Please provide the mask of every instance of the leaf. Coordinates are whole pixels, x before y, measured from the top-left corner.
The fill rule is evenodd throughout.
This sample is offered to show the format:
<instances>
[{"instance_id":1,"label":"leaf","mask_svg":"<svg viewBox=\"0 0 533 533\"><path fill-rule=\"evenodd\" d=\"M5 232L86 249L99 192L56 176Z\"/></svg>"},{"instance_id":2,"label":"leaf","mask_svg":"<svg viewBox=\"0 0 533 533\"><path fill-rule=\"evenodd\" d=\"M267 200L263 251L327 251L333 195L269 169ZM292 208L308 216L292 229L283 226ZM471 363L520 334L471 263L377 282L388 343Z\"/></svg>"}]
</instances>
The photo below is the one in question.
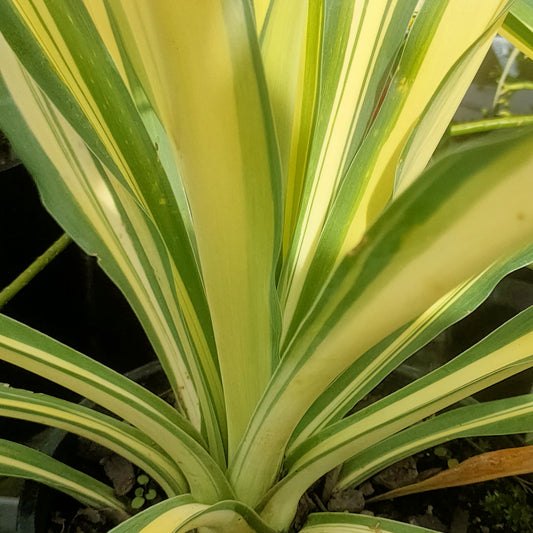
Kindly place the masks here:
<instances>
[{"instance_id":1,"label":"leaf","mask_svg":"<svg viewBox=\"0 0 533 533\"><path fill-rule=\"evenodd\" d=\"M379 517L342 513L316 513L310 515L306 524L301 531L303 533L436 533L432 530L394 521Z\"/></svg>"},{"instance_id":2,"label":"leaf","mask_svg":"<svg viewBox=\"0 0 533 533\"><path fill-rule=\"evenodd\" d=\"M91 477L68 466L57 460L29 447L6 440L0 438L0 474L29 479L44 483L68 494L81 502L97 508L111 508L122 512L123 518L127 517L124 505L114 497L113 491L110 487Z\"/></svg>"},{"instance_id":3,"label":"leaf","mask_svg":"<svg viewBox=\"0 0 533 533\"><path fill-rule=\"evenodd\" d=\"M265 19L267 15L270 4L270 0L253 0L254 13L256 22L257 30L258 34L260 34L264 25Z\"/></svg>"},{"instance_id":4,"label":"leaf","mask_svg":"<svg viewBox=\"0 0 533 533\"><path fill-rule=\"evenodd\" d=\"M310 75L306 83L318 85L306 87L307 95L303 104L316 105L314 123L308 147L292 145L292 149L299 158L299 169L289 176L288 188L290 192L294 179L296 190L301 189L297 182L302 181L301 192L291 202L293 206L298 205L298 213L280 281L280 296L283 312L283 339L290 336L290 326L295 327L301 318L297 305L302 299L300 293L311 263L314 258L318 239L331 205L345 178L346 170L360 145L374 111L377 96L383 89L383 85L405 35L416 1L403 2L383 0L365 2L341 1L335 9L324 7L324 12L314 15L313 26L307 30L318 35L309 45L309 54L305 58ZM314 291L319 290L324 280L313 278ZM311 301L306 299L299 306L305 308ZM313 88L316 92L317 100L315 104ZM306 135L299 141L308 141ZM306 172L301 178L298 172Z\"/></svg>"},{"instance_id":5,"label":"leaf","mask_svg":"<svg viewBox=\"0 0 533 533\"><path fill-rule=\"evenodd\" d=\"M196 428L203 431L219 464L225 464L223 444L225 425L220 377L214 359L214 346L201 278L187 230L183 225L173 191L137 111L81 3L43 2L34 3L24 0L15 7L10 1L0 4L0 29L7 40L1 39L3 59L0 69L3 110L0 120L3 129L9 133L18 152L36 179L45 205L53 206L54 215L87 253L98 255L103 268L125 294L146 330L177 397ZM55 28L52 33L42 25L45 19ZM62 21L58 28L50 18ZM98 77L94 75L95 64L99 69ZM61 54L64 48L71 50L68 54Z\"/></svg>"},{"instance_id":6,"label":"leaf","mask_svg":"<svg viewBox=\"0 0 533 533\"><path fill-rule=\"evenodd\" d=\"M293 141L300 142L300 135L294 135L293 128L305 137L304 132L298 130L300 116L297 108L302 93L310 89L302 84L302 71L306 65L309 33L320 33L320 27L313 24L313 17L318 8L293 1L275 0L271 3L268 17L260 37L261 54L278 141L280 150L282 181L289 183L292 177L288 175L289 160ZM320 5L321 1L314 4Z\"/></svg>"},{"instance_id":7,"label":"leaf","mask_svg":"<svg viewBox=\"0 0 533 533\"><path fill-rule=\"evenodd\" d=\"M251 423L238 457L230 467L232 483L241 498L257 498L272 484L281 460L282 451L297 423L319 394L343 371L369 349L427 309L447 293L501 258L515 252L530 243L533 236L533 212L523 192L533 187L531 176L531 130L494 136L491 143L485 138L483 146L476 145L443 159L432 167L389 207L369 231L363 243L344 258L316 304L309 311L287 351ZM260 487L259 477L265 477Z\"/></svg>"},{"instance_id":8,"label":"leaf","mask_svg":"<svg viewBox=\"0 0 533 533\"><path fill-rule=\"evenodd\" d=\"M376 345L354 362L342 375L338 377L314 403L301 420L292 435L287 451L289 454L296 445L330 423L340 419L360 400L405 360L452 324L458 321L472 311L488 296L500 279L510 272L526 265L533 253L533 246L529 245L517 253L492 264L487 270L456 288L439 300L413 321Z\"/></svg>"},{"instance_id":9,"label":"leaf","mask_svg":"<svg viewBox=\"0 0 533 533\"><path fill-rule=\"evenodd\" d=\"M235 501L222 501L211 506L196 503L189 495L175 497L157 504L136 515L131 519L113 529L109 533L127 533L141 531L145 533L185 533L196 528L205 528L211 531L222 533L276 533L265 524L264 524L254 511L243 504Z\"/></svg>"},{"instance_id":10,"label":"leaf","mask_svg":"<svg viewBox=\"0 0 533 533\"><path fill-rule=\"evenodd\" d=\"M488 452L471 457L456 466L441 472L425 480L395 489L369 499L368 502L380 501L411 494L481 482L504 477L533 473L533 446L523 446L525 447L509 448Z\"/></svg>"},{"instance_id":11,"label":"leaf","mask_svg":"<svg viewBox=\"0 0 533 533\"><path fill-rule=\"evenodd\" d=\"M508 40L530 58L533 58L533 4L532 0L515 0L508 15L505 20L500 32L502 36Z\"/></svg>"},{"instance_id":12,"label":"leaf","mask_svg":"<svg viewBox=\"0 0 533 533\"><path fill-rule=\"evenodd\" d=\"M298 500L308 487L321 476L349 459L351 467L359 465L363 469L377 459L373 454L360 464L355 456L363 454L365 450L417 422L503 379L533 366L533 308L529 308L496 330L480 342L451 361L412 383L359 411L324 429L305 441L285 459L286 476L269 492L261 505L263 517L267 520L280 520L279 525L295 512ZM434 435L429 424L427 434L419 427L419 447L426 438L429 442ZM465 432L476 430L478 421L474 418L469 425L461 425L468 420L461 420L458 426ZM498 432L498 426L504 415L495 412L492 430ZM380 451L386 456L394 449L394 437L387 444L388 448ZM501 402L500 408L506 411L513 403ZM437 434L445 428L438 427Z\"/></svg>"},{"instance_id":13,"label":"leaf","mask_svg":"<svg viewBox=\"0 0 533 533\"><path fill-rule=\"evenodd\" d=\"M332 153L325 153L338 168L329 168L326 160L320 164L327 178L318 181L309 200L304 197L301 212L308 220L298 231L294 244L298 247L298 257L289 260L282 282L281 302L284 307L284 337L286 347L342 258L360 242L365 232L376 219L392 196L397 172L407 184L423 170L475 74L502 19L507 0L493 0L485 3L482 12L473 4L466 4L461 0L450 0L445 2L425 2L418 13L404 45L405 29L415 6L409 7L406 2L399 3L397 9L402 11L392 16L392 7L383 8L383 24L392 20L395 33L379 51L388 55L379 57L379 65L389 65L401 51L399 62L386 87L374 85L362 110L365 116L355 116L355 136L351 145L344 148L347 132L342 130L338 143L331 140ZM351 119L350 110L339 111L339 125L345 128ZM371 121L375 101L381 93L378 88L385 92L377 113ZM325 121L331 118L327 110L319 110ZM373 4L369 12L374 18L379 10ZM389 72L380 70L378 79ZM375 35L368 43L377 40Z\"/></svg>"},{"instance_id":14,"label":"leaf","mask_svg":"<svg viewBox=\"0 0 533 533\"><path fill-rule=\"evenodd\" d=\"M337 488L341 490L350 485L356 485L394 463L430 447L444 443L456 438L474 437L523 433L531 431L533 404L531 395L522 396L475 404L453 409L418 423L371 446L344 463L337 481Z\"/></svg>"},{"instance_id":15,"label":"leaf","mask_svg":"<svg viewBox=\"0 0 533 533\"><path fill-rule=\"evenodd\" d=\"M140 54L136 61L136 71L153 100L152 104L170 138L175 159L189 202L204 285L215 337L227 415L229 451L231 457L278 359L277 342L279 323L279 312L275 287L275 272L281 241L281 187L280 160L254 21L248 1L226 3L209 0L192 3L170 3L165 0L148 2L116 2L112 6L128 50L138 50Z\"/></svg>"},{"instance_id":16,"label":"leaf","mask_svg":"<svg viewBox=\"0 0 533 533\"><path fill-rule=\"evenodd\" d=\"M220 499L231 495L232 491L223 473L202 444L202 439L190 424L167 403L144 388L105 366L32 329L0 314L0 359L51 380L105 407L139 429L150 439L157 443L175 462L186 478L192 493L197 494L207 501Z\"/></svg>"},{"instance_id":17,"label":"leaf","mask_svg":"<svg viewBox=\"0 0 533 533\"><path fill-rule=\"evenodd\" d=\"M162 487L170 497L187 491L188 486L180 470L171 458L160 449L156 444L143 433L130 425L83 406L49 396L12 388L0 388L0 416L25 420L59 428L93 440L132 462L150 474Z\"/></svg>"}]
</instances>

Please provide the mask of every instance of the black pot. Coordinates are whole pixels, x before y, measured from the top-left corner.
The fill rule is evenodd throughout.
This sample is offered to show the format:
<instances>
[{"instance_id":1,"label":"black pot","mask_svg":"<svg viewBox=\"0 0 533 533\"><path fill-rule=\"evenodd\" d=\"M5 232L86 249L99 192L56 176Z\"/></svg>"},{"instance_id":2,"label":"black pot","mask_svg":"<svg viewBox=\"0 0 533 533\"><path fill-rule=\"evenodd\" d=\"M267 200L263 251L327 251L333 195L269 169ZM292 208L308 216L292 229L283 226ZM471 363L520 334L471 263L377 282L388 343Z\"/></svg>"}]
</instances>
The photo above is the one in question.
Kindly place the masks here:
<instances>
[{"instance_id":1,"label":"black pot","mask_svg":"<svg viewBox=\"0 0 533 533\"><path fill-rule=\"evenodd\" d=\"M50 519L51 503L61 493L38 482L26 480L21 491L16 512L16 524L15 529L5 529L5 533L39 533L46 532ZM127 373L127 377L140 384L157 394L162 395L170 391L170 386L158 362L154 361ZM59 458L65 457L73 451L74 440L68 432L53 428L49 428L41 433L38 438L38 449L44 453ZM8 516L5 522L2 516L2 523L0 527L0 533L3 533L2 527L7 527ZM80 402L86 406L93 407L94 403L87 400ZM10 513L15 514L13 508Z\"/></svg>"}]
</instances>

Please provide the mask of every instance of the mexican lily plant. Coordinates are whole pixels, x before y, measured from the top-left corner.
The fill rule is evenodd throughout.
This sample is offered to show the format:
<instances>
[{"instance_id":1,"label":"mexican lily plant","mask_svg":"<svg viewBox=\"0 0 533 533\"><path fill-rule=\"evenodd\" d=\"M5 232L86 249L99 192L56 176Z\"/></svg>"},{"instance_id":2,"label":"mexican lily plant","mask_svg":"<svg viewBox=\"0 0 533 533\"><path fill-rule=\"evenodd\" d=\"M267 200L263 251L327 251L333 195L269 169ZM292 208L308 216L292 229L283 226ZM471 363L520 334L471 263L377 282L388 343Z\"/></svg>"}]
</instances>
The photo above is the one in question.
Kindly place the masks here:
<instances>
[{"instance_id":1,"label":"mexican lily plant","mask_svg":"<svg viewBox=\"0 0 533 533\"><path fill-rule=\"evenodd\" d=\"M156 531L280 532L288 530L300 498L311 484L340 464L337 489L358 483L401 458L456 437L523 432L533 430L533 395L446 409L483 388L533 366L533 309L526 310L447 364L363 409L352 408L410 355L477 306L504 275L533 261L533 130L527 129L487 136L429 161L497 31L532 53L533 6L529 0L310 0L0 0L0 125L35 178L45 205L65 230L85 251L98 257L101 267L125 294L147 334L175 393L175 407L105 366L5 316L0 317L0 358L65 386L109 409L117 418L51 397L3 387L0 393L0 414L57 426L93 439L130 459L160 484L168 499L124 521L113 532ZM99 507L125 508L109 487L19 444L0 442L0 472L37 479ZM325 514L310 517L304 532L421 531L413 527L366 516Z\"/></svg>"}]
</instances>

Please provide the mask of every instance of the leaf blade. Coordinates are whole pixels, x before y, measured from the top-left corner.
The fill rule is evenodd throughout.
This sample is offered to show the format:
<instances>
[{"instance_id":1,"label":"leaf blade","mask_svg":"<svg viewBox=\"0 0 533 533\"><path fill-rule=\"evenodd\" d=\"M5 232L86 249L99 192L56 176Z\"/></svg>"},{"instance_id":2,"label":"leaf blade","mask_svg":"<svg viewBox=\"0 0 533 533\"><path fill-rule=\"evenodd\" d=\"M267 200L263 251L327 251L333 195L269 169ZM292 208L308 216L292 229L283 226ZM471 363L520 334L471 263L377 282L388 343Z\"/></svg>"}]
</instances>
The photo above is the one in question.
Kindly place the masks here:
<instances>
[{"instance_id":1,"label":"leaf blade","mask_svg":"<svg viewBox=\"0 0 533 533\"><path fill-rule=\"evenodd\" d=\"M398 522L392 520L362 515L339 513L316 513L310 515L308 521L302 531L304 533L372 533L376 532L383 533L434 533L433 530Z\"/></svg>"},{"instance_id":2,"label":"leaf blade","mask_svg":"<svg viewBox=\"0 0 533 533\"><path fill-rule=\"evenodd\" d=\"M53 207L54 214L89 254L97 254L101 259L101 265L126 295L146 330L177 397L183 400L185 410L197 428L202 429L221 464L225 462L223 444L225 417L223 410L221 383L212 352L214 348L200 277L192 252L187 256L188 245L186 240L181 242L180 270L176 265L153 217L148 213L131 191L113 161L101 146L88 120L53 73L34 69L47 93L60 99L67 115L76 125L75 130L16 57L2 37L3 54L1 91L5 97L2 127L9 132L14 144L37 180L45 204ZM15 13L2 3L3 20L13 24L30 48L30 59L34 55L46 63L46 58L24 26L18 25ZM179 217L174 220L171 239L180 239ZM144 175L145 187L151 178ZM15 38L14 46L23 46ZM165 216L174 216L171 208ZM142 129L132 114L132 121ZM95 153L102 155L102 159L95 158ZM152 167L159 168L156 160ZM167 217L162 223L170 223ZM10 30L2 29L8 35Z\"/></svg>"},{"instance_id":3,"label":"leaf blade","mask_svg":"<svg viewBox=\"0 0 533 533\"><path fill-rule=\"evenodd\" d=\"M351 255L347 255L314 309L310 310L295 340L289 348L249 428L248 438L244 441L238 458L230 468L233 483L241 497L251 497L250 477L244 472L254 471L253 483L257 488L260 471L265 475L263 491L271 484L281 460L280 456L296 424L317 396L333 379L366 350L409 321L458 284L488 267L495 260L530 243L532 227L521 224L527 220L533 221L525 202L515 210L510 208L532 184L527 169L533 162L524 162L532 138L529 129L509 136L495 136L492 143L472 147L443 160L429 169L424 177L395 201L367 234L367 240ZM273 451L266 457L265 447ZM496 186L491 193L489 182ZM265 446L264 437L270 444Z\"/></svg>"},{"instance_id":4,"label":"leaf blade","mask_svg":"<svg viewBox=\"0 0 533 533\"><path fill-rule=\"evenodd\" d=\"M152 440L158 443L167 454L174 459L190 485L190 491L209 502L233 494L222 471L200 442L201 438L191 425L168 404L139 385L99 363L32 329L0 314L0 358L53 381L107 408L142 431Z\"/></svg>"},{"instance_id":5,"label":"leaf blade","mask_svg":"<svg viewBox=\"0 0 533 533\"><path fill-rule=\"evenodd\" d=\"M173 461L150 439L143 433L130 425L90 409L82 405L64 401L50 396L32 393L23 390L4 387L0 389L0 416L14 418L44 424L71 432L99 443L137 465L159 483L168 496L173 496L187 491L188 486L181 472Z\"/></svg>"},{"instance_id":6,"label":"leaf blade","mask_svg":"<svg viewBox=\"0 0 533 533\"><path fill-rule=\"evenodd\" d=\"M495 263L482 273L449 293L412 322L376 345L368 352L355 361L317 400L302 419L292 436L288 451L318 430L341 418L376 385L395 368L437 335L472 311L488 296L499 280L510 272L528 264L533 250L532 246L527 247L511 257L507 257Z\"/></svg>"},{"instance_id":7,"label":"leaf blade","mask_svg":"<svg viewBox=\"0 0 533 533\"><path fill-rule=\"evenodd\" d=\"M533 58L533 3L529 0L516 0L505 20L500 33L503 36L518 48L530 58Z\"/></svg>"},{"instance_id":8,"label":"leaf blade","mask_svg":"<svg viewBox=\"0 0 533 533\"><path fill-rule=\"evenodd\" d=\"M462 91L466 91L501 21L504 8L510 4L504 0L496 0L485 4L482 13L472 4L467 7L461 0L450 0L442 3L425 2L416 17L401 53L399 62L374 119L365 133L358 151L346 160L343 177L334 193L323 195L329 205L317 232L306 230L305 242L312 241L312 245L302 258L296 279L287 279L288 290L294 292L284 317L284 327L286 343L290 340L332 273L343 257L359 243L366 231L388 202L393 192L397 171L415 177L425 166L460 101ZM472 16L476 19L474 24L470 23ZM450 41L451 32L455 38Z\"/></svg>"},{"instance_id":9,"label":"leaf blade","mask_svg":"<svg viewBox=\"0 0 533 533\"><path fill-rule=\"evenodd\" d=\"M445 488L460 486L487 481L504 477L533 473L533 446L527 446L523 447L509 448L488 452L470 457L448 470L444 470L425 480L398 488L387 492L372 499L372 501L380 501L401 496Z\"/></svg>"},{"instance_id":10,"label":"leaf blade","mask_svg":"<svg viewBox=\"0 0 533 533\"><path fill-rule=\"evenodd\" d=\"M281 520L280 507L288 516L296 507L298 498L313 481L349 459L358 462L357 455L362 454L371 446L393 435L387 444L402 440L402 434L395 434L415 423L503 379L533 366L533 308L529 308L496 330L476 345L427 375L329 427L302 443L286 460L287 475L266 499L263 513L267 520L274 516ZM491 429L497 432L504 415L513 411L514 401L504 401L499 404L492 403L489 407L499 406L504 413L491 413L495 418L487 422L486 409L482 419L484 430ZM466 433L479 431L477 410L464 408L459 414L467 414L468 426L451 426L458 434L462 430ZM429 440L435 436L422 430L436 426L437 422L422 426L415 426L414 432ZM520 409L514 411L521 423L528 427L532 420L523 421L524 406L520 404ZM453 410L445 420L457 422L457 414ZM527 397L525 410L531 412L531 398ZM511 418L507 425L514 426L517 422ZM444 426L443 432L450 431L449 426ZM474 415L474 420L468 420L468 415ZM291 494L295 496L290 504ZM346 430L344 438L340 435Z\"/></svg>"},{"instance_id":11,"label":"leaf blade","mask_svg":"<svg viewBox=\"0 0 533 533\"><path fill-rule=\"evenodd\" d=\"M30 479L47 484L72 496L82 502L100 508L110 508L120 511L125 515L125 506L113 496L113 490L108 486L83 473L76 470L32 448L6 440L0 438L0 472L5 475Z\"/></svg>"},{"instance_id":12,"label":"leaf blade","mask_svg":"<svg viewBox=\"0 0 533 533\"><path fill-rule=\"evenodd\" d=\"M158 532L167 533L185 533L197 527L204 527L210 530L222 533L274 533L274 531L265 524L252 509L237 501L222 501L210 506L198 504L186 495L173 498L157 504L135 516L126 523L116 527L109 533L124 533L134 531L141 531L145 533Z\"/></svg>"},{"instance_id":13,"label":"leaf blade","mask_svg":"<svg viewBox=\"0 0 533 533\"><path fill-rule=\"evenodd\" d=\"M130 27L130 35L140 35L151 43L151 49L140 50L145 54L139 59L149 75L153 105L170 137L192 214L203 279L212 319L220 366L228 418L229 452L231 456L278 358L277 345L279 315L274 279L281 234L281 181L278 150L253 18L248 2L221 3L205 0L199 3L179 5L166 2L136 3L136 10L126 9L117 12ZM176 54L166 53L170 46Z\"/></svg>"}]
</instances>

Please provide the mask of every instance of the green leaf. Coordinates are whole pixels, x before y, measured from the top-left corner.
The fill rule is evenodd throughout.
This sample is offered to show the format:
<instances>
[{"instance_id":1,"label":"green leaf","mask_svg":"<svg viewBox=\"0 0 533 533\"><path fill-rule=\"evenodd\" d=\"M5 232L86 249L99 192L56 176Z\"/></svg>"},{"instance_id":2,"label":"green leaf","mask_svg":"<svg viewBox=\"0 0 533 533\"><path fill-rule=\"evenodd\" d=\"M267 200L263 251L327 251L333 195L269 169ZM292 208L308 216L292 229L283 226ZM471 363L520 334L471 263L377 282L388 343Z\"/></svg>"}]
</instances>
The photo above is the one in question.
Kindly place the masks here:
<instances>
[{"instance_id":1,"label":"green leaf","mask_svg":"<svg viewBox=\"0 0 533 533\"><path fill-rule=\"evenodd\" d=\"M254 21L248 0L228 4L210 1L199 4L177 4L158 0L150 3L142 2L118 2L112 6L119 25L124 29L123 41L130 50L139 50L137 73L153 99L152 104L170 138L191 211L205 290L212 320L220 367L228 422L229 456L231 457L278 359L277 345L279 312L274 282L281 237L281 181L279 155ZM151 43L150 47L134 46L144 40ZM217 73L217 82L213 84L213 72ZM170 46L175 53L166 53Z\"/></svg>"},{"instance_id":2,"label":"green leaf","mask_svg":"<svg viewBox=\"0 0 533 533\"><path fill-rule=\"evenodd\" d=\"M502 36L508 40L530 58L533 58L533 0L515 0L508 15L505 20L500 32Z\"/></svg>"},{"instance_id":3,"label":"green leaf","mask_svg":"<svg viewBox=\"0 0 533 533\"><path fill-rule=\"evenodd\" d=\"M294 319L293 329L301 315L295 311L300 299L300 293L316 249L316 243L333 200L344 180L346 171L364 136L376 107L376 96L384 89L384 80L390 72L405 34L407 26L417 1L404 2L385 0L366 2L341 1L335 8L324 7L324 13L317 13L309 31L319 35L310 43L307 67L310 71L306 84L316 83L318 87L306 87L310 107L314 100L314 88L317 98L314 123L308 149L296 145L292 147L300 167L296 172L306 172L303 178L296 173L288 176L289 180L303 181L302 190L290 203L298 208L298 214L280 282L280 297L283 309L284 337L289 336L288 329ZM314 278L315 290L319 290L322 281ZM319 68L319 75L312 75L315 68ZM316 46L320 55L316 58ZM305 135L300 141L308 141ZM306 307L302 301L300 308Z\"/></svg>"},{"instance_id":4,"label":"green leaf","mask_svg":"<svg viewBox=\"0 0 533 533\"><path fill-rule=\"evenodd\" d=\"M145 501L145 499L141 496L136 495L132 500L131 503L131 507L134 509L139 509L144 505Z\"/></svg>"},{"instance_id":5,"label":"green leaf","mask_svg":"<svg viewBox=\"0 0 533 533\"><path fill-rule=\"evenodd\" d=\"M253 4L255 18L257 29L257 33L260 34L264 25L265 20L267 16L268 11L271 1L269 0L253 0L252 4Z\"/></svg>"},{"instance_id":6,"label":"green leaf","mask_svg":"<svg viewBox=\"0 0 533 533\"><path fill-rule=\"evenodd\" d=\"M0 69L3 111L0 120L2 128L9 133L18 152L36 179L45 204L52 208L56 218L88 253L98 255L102 266L126 295L148 334L176 395L195 427L202 430L220 464L225 463L223 443L225 424L220 377L214 359L214 343L201 279L195 257L173 190L129 94L81 3L23 1L15 7L10 1L0 4L0 29L9 42L1 41L3 60ZM94 76L94 64L99 64L99 76ZM47 19L53 31L42 25ZM16 58L10 47L19 52Z\"/></svg>"},{"instance_id":7,"label":"green leaf","mask_svg":"<svg viewBox=\"0 0 533 533\"><path fill-rule=\"evenodd\" d=\"M447 293L502 258L519 250L531 242L533 235L533 214L527 193L533 186L531 178L533 138L531 129L508 135L499 135L443 159L432 167L394 202L367 233L364 242L345 257L315 305L310 309L295 338L289 347L251 423L237 459L230 467L232 483L240 497L254 502L272 484L281 460L281 455L295 426L319 394L344 370L373 346L426 310Z\"/></svg>"},{"instance_id":8,"label":"green leaf","mask_svg":"<svg viewBox=\"0 0 533 533\"><path fill-rule=\"evenodd\" d=\"M387 46L380 46L380 55L387 49L390 56L380 57L380 65L389 64L401 50L401 57L390 81L383 89L383 99L377 107L364 108L368 118L357 117L357 128L361 128L359 140L351 147L331 157L334 165L342 163L337 172L324 166L328 178L335 177L335 187L324 189L325 183L321 181L312 196L313 205L302 209L304 216L313 208L320 205L320 215L309 219L295 243L300 248L293 267L290 256L281 296L284 306L284 338L286 347L335 268L346 254L356 246L392 196L397 170L405 184L409 183L423 170L475 74L501 22L507 0L493 0L485 3L481 12L475 4L466 4L461 0L448 0L441 2L425 2L418 13L404 45L405 26L396 26L402 18L395 14L393 26L397 34ZM413 7L403 14L406 26L412 11ZM407 10L407 3L402 2L397 9ZM351 115L344 113L339 116L346 122ZM340 143L334 143L333 150L340 151ZM383 16L388 20L392 13L385 11ZM376 111L375 119L368 111Z\"/></svg>"},{"instance_id":9,"label":"green leaf","mask_svg":"<svg viewBox=\"0 0 533 533\"><path fill-rule=\"evenodd\" d=\"M305 441L287 457L285 463L288 473L267 497L262 516L269 521L275 516L275 520L282 520L282 515L292 516L295 511L299 497L315 480L346 460L399 431L487 387L521 371L533 367L533 307L513 318L476 345L434 371L384 398L332 425ZM490 422L495 426L516 404L502 402L499 406L502 412ZM475 432L477 418L464 428L466 434L469 429ZM527 408L531 411L531 398L527 398ZM424 437L431 441L432 434L425 433ZM519 415L523 414L523 405L519 405Z\"/></svg>"},{"instance_id":10,"label":"green leaf","mask_svg":"<svg viewBox=\"0 0 533 533\"><path fill-rule=\"evenodd\" d=\"M149 480L149 478L148 476L143 474L137 477L137 481L140 485L144 485L148 484Z\"/></svg>"},{"instance_id":11,"label":"green leaf","mask_svg":"<svg viewBox=\"0 0 533 533\"><path fill-rule=\"evenodd\" d=\"M260 38L261 54L278 142L280 148L281 172L285 184L291 181L291 177L287 177L292 144L300 139L303 132L299 131L298 106L301 94L309 89L302 82L307 56L311 52L307 48L307 33L319 33L320 29L313 25L312 18L317 9L305 4L280 0L273 0ZM293 135L293 127L299 135ZM322 2L315 2L317 6Z\"/></svg>"},{"instance_id":12,"label":"green leaf","mask_svg":"<svg viewBox=\"0 0 533 533\"><path fill-rule=\"evenodd\" d=\"M302 529L302 533L434 533L434 531L424 528L394 521L382 518L361 515L342 513L316 513L310 515L305 527Z\"/></svg>"},{"instance_id":13,"label":"green leaf","mask_svg":"<svg viewBox=\"0 0 533 533\"><path fill-rule=\"evenodd\" d=\"M207 501L228 497L232 491L223 473L201 443L201 438L190 424L185 420L168 404L144 388L105 366L32 329L0 314L0 359L23 368L55 382L105 407L139 429L155 442L174 460L189 484L191 492Z\"/></svg>"},{"instance_id":14,"label":"green leaf","mask_svg":"<svg viewBox=\"0 0 533 533\"><path fill-rule=\"evenodd\" d=\"M126 515L124 505L114 497L112 488L93 478L68 466L57 460L29 447L6 440L0 438L0 474L9 476L25 478L44 483L66 493L85 504L98 508L111 508L123 512L124 518Z\"/></svg>"},{"instance_id":15,"label":"green leaf","mask_svg":"<svg viewBox=\"0 0 533 533\"><path fill-rule=\"evenodd\" d=\"M292 107L283 106L281 110L274 106L274 112L287 119L287 124L291 129L290 146L280 143L281 156L288 158L286 171L284 175L285 208L283 230L282 257L286 258L299 216L300 205L306 177L319 102L319 78L321 71L321 52L323 44L324 20L324 2L310 2L307 14L307 23L300 56L295 58L294 70L298 65L298 76L295 99ZM291 23L283 19L278 23L284 26L285 31ZM267 81L272 86L272 77L267 67L266 71ZM278 80L283 91L285 86L279 76ZM288 139L289 130L285 132ZM299 64L295 63L299 58Z\"/></svg>"},{"instance_id":16,"label":"green leaf","mask_svg":"<svg viewBox=\"0 0 533 533\"><path fill-rule=\"evenodd\" d=\"M533 425L533 397L529 395L514 397L457 408L426 420L374 444L344 463L336 486L341 489L353 484L357 484L397 461L426 449L456 438L510 434L530 432Z\"/></svg>"},{"instance_id":17,"label":"green leaf","mask_svg":"<svg viewBox=\"0 0 533 533\"><path fill-rule=\"evenodd\" d=\"M157 504L140 513L124 523L112 529L110 533L129 533L141 531L145 533L185 533L196 528L205 528L218 533L276 533L267 526L252 509L239 502L233 501L222 501L211 506L196 503L189 495L175 497Z\"/></svg>"},{"instance_id":18,"label":"green leaf","mask_svg":"<svg viewBox=\"0 0 533 533\"><path fill-rule=\"evenodd\" d=\"M500 279L512 271L525 266L533 260L533 246L529 245L517 253L497 261L482 273L454 289L429 308L420 316L373 347L358 359L330 385L322 395L318 398L300 421L291 438L288 449L288 453L298 444L328 424L342 418L360 400L388 375L410 356L451 325L464 317L479 305L488 296Z\"/></svg>"},{"instance_id":19,"label":"green leaf","mask_svg":"<svg viewBox=\"0 0 533 533\"><path fill-rule=\"evenodd\" d=\"M150 501L154 500L157 496L157 493L155 489L150 489L146 492L145 496L146 500Z\"/></svg>"},{"instance_id":20,"label":"green leaf","mask_svg":"<svg viewBox=\"0 0 533 533\"><path fill-rule=\"evenodd\" d=\"M0 387L0 416L26 420L63 429L94 441L122 456L148 472L162 487L170 497L187 491L188 486L180 470L172 459L166 454L143 433L130 425L83 406L49 396L6 387Z\"/></svg>"}]
</instances>

